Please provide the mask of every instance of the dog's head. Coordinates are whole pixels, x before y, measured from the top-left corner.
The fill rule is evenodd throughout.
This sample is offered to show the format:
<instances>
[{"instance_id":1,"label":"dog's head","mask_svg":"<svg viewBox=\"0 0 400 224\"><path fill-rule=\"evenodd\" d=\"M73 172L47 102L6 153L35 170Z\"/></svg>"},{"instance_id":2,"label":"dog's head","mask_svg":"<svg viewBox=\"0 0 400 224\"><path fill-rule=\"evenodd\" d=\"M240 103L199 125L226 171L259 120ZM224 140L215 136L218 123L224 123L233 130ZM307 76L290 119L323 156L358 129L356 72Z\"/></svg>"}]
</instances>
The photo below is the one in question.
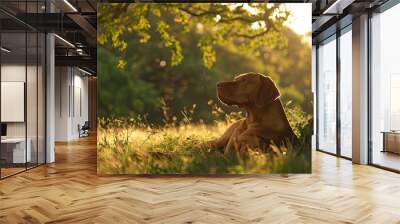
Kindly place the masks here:
<instances>
[{"instance_id":1,"label":"dog's head","mask_svg":"<svg viewBox=\"0 0 400 224\"><path fill-rule=\"evenodd\" d=\"M267 76L261 74L255 73L247 73L236 76L233 81L221 82L217 83L217 94L219 99L224 103L228 105L236 105L240 107L253 105L257 107L262 107L270 103L278 98L280 94L275 84L271 78Z\"/></svg>"}]
</instances>

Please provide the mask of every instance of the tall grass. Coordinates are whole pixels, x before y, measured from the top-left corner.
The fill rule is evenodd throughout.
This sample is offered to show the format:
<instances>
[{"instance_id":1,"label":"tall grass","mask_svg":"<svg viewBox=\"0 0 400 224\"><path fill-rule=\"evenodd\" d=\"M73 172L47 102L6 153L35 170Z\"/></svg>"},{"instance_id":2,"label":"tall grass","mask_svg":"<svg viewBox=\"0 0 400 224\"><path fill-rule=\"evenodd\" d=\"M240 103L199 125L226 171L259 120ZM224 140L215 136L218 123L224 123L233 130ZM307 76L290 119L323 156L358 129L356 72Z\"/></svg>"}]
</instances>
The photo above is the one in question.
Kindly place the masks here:
<instances>
[{"instance_id":1,"label":"tall grass","mask_svg":"<svg viewBox=\"0 0 400 224\"><path fill-rule=\"evenodd\" d=\"M268 153L257 150L250 150L246 154L233 151L225 154L219 150L210 148L202 150L195 146L201 143L219 137L227 128L231 124L243 116L241 112L225 114L223 110L211 101L209 104L216 121L212 124L205 124L201 121L194 123L191 118L197 107L184 108L180 119L169 115L167 106L163 104L164 124L160 125L149 124L144 116L138 116L134 118L99 118L98 133L98 173L103 174L222 174L267 173L311 173L311 136L312 132L310 118L296 106L286 105L286 110L291 124L299 138L298 144L285 147L273 147Z\"/></svg>"}]
</instances>

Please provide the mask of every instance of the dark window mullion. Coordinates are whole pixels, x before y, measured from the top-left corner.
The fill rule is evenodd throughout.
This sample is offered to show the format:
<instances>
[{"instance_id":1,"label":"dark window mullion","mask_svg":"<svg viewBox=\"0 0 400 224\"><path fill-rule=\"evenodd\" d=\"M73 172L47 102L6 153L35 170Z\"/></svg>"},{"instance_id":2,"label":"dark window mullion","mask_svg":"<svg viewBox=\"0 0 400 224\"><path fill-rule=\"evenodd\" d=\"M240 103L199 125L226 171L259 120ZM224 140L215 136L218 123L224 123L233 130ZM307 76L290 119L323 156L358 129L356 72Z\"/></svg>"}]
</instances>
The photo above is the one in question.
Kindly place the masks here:
<instances>
[{"instance_id":1,"label":"dark window mullion","mask_svg":"<svg viewBox=\"0 0 400 224\"><path fill-rule=\"evenodd\" d=\"M316 84L315 82L316 91L315 95L316 99L315 105L316 109L314 117L315 117L314 119L316 122L316 149L319 149L319 109L318 110L319 102L319 62L319 52L318 54L319 48L319 44L317 44L315 50L315 61L316 65L315 67L316 75L315 73Z\"/></svg>"},{"instance_id":2,"label":"dark window mullion","mask_svg":"<svg viewBox=\"0 0 400 224\"><path fill-rule=\"evenodd\" d=\"M1 78L2 76L1 71L2 63L1 65L2 59L2 53L0 50L0 124L2 124L1 119L1 108L2 110L1 105L1 82L2 78ZM2 172L1 174L2 168L2 164L1 160L2 162L1 155L2 147L1 145L3 144L0 144L0 179L2 179ZM0 48L2 45L2 34L1 30L2 26L2 23L0 23Z\"/></svg>"},{"instance_id":3,"label":"dark window mullion","mask_svg":"<svg viewBox=\"0 0 400 224\"><path fill-rule=\"evenodd\" d=\"M36 166L40 165L39 164L39 68L39 34L40 33L36 32ZM36 3L36 13L39 13L39 1L37 0Z\"/></svg>"},{"instance_id":4,"label":"dark window mullion","mask_svg":"<svg viewBox=\"0 0 400 224\"><path fill-rule=\"evenodd\" d=\"M372 96L371 98L372 92L372 82L371 84L372 76L372 66L371 62L372 50L372 40L371 42L372 37L371 28L372 12L370 11L368 12L367 39L368 52L367 55L367 67L368 65L367 74L367 86L368 84L367 91L367 117L368 121L367 128L367 133L368 137L367 138L368 144L367 146L368 150L367 161L368 159L368 164L373 164L372 132Z\"/></svg>"},{"instance_id":5,"label":"dark window mullion","mask_svg":"<svg viewBox=\"0 0 400 224\"><path fill-rule=\"evenodd\" d=\"M44 105L44 118L42 117L44 120L44 134L43 138L44 142L44 164L47 163L47 144L48 146L47 137L47 124L48 126L47 117L47 85L48 74L47 69L47 51L48 35L50 35L46 32L48 31L44 32L44 55L42 59L43 61L44 59L44 67L42 70L42 79L44 82L44 101L43 99ZM47 0L44 2L45 6L45 13L48 13L48 5L50 4ZM44 73L44 78L43 76Z\"/></svg>"},{"instance_id":6,"label":"dark window mullion","mask_svg":"<svg viewBox=\"0 0 400 224\"><path fill-rule=\"evenodd\" d=\"M25 28L25 86L24 91L25 91L24 95L25 100L24 101L24 111L25 129L25 170L27 170L27 157L28 159L27 152L28 145L27 138L27 95L27 84L28 62L28 27L26 23ZM25 2L25 21L27 21L27 0Z\"/></svg>"},{"instance_id":7,"label":"dark window mullion","mask_svg":"<svg viewBox=\"0 0 400 224\"><path fill-rule=\"evenodd\" d=\"M341 112L340 108L340 104L341 100L340 93L341 72L340 55L340 39L341 33L339 29L336 33L336 152L337 156L341 157L341 116L340 112Z\"/></svg>"}]
</instances>

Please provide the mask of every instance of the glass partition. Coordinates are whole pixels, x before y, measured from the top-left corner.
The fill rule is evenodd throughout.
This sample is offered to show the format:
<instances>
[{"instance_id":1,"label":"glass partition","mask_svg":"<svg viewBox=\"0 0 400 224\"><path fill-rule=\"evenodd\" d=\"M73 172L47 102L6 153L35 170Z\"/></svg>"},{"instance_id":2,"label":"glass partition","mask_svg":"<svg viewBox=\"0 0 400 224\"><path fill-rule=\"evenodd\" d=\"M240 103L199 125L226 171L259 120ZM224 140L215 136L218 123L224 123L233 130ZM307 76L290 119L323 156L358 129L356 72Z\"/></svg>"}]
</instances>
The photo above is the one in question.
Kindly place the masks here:
<instances>
[{"instance_id":1,"label":"glass partition","mask_svg":"<svg viewBox=\"0 0 400 224\"><path fill-rule=\"evenodd\" d=\"M318 142L317 149L331 153L336 153L336 91L336 42L336 36L333 36L326 41L320 44L318 48L318 78L318 90L317 94L318 102L317 108L318 112L317 117L318 115Z\"/></svg>"},{"instance_id":2,"label":"glass partition","mask_svg":"<svg viewBox=\"0 0 400 224\"><path fill-rule=\"evenodd\" d=\"M26 122L26 81L27 69L26 65L27 55L26 40L26 32L12 32L6 33L2 32L1 37L2 54L1 61L1 123L2 127L1 148L2 168L1 173L3 178L4 177L26 170L26 162L31 162L31 152L26 140L27 129Z\"/></svg>"},{"instance_id":3,"label":"glass partition","mask_svg":"<svg viewBox=\"0 0 400 224\"><path fill-rule=\"evenodd\" d=\"M0 45L1 49L0 66L0 90L1 95L0 100L1 141L0 148L0 177L1 179L37 166L37 165L45 163L45 62L46 55L45 48L45 35L34 28L14 18L11 14L6 14L0 11ZM0 1L0 7L8 9L14 9L16 14L25 12L34 13L43 11L44 1L22 1L6 2Z\"/></svg>"}]
</instances>

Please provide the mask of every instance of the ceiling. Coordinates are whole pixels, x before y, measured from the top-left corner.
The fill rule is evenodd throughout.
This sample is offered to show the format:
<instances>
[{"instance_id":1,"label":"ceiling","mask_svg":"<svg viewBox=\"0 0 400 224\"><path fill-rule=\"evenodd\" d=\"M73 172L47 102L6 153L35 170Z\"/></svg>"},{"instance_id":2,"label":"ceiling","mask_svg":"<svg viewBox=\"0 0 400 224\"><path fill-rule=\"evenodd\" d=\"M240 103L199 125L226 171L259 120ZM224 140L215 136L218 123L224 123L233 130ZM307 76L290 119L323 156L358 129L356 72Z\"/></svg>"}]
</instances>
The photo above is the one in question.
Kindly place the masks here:
<instances>
[{"instance_id":1,"label":"ceiling","mask_svg":"<svg viewBox=\"0 0 400 224\"><path fill-rule=\"evenodd\" d=\"M17 34L25 31L27 28L28 32L51 32L56 34L55 39L55 44L56 66L77 66L96 75L96 32L97 22L96 13L97 0L47 0L47 5L45 0L36 0L32 1L20 0L0 0L0 20L3 37L14 50L8 55L10 59L13 53L17 59L17 55L27 54L24 49L25 43L20 38L25 36ZM30 48L29 44L27 50L29 56Z\"/></svg>"},{"instance_id":2,"label":"ceiling","mask_svg":"<svg viewBox=\"0 0 400 224\"><path fill-rule=\"evenodd\" d=\"M319 41L315 39L322 38L319 36L324 36L324 32L327 32L331 28L330 32L335 32L339 28L343 28L340 26L345 26L351 23L353 17L366 12L371 11L388 1L389 0L309 0L306 2L312 3L312 14L313 12L312 21L312 28L313 42Z\"/></svg>"},{"instance_id":3,"label":"ceiling","mask_svg":"<svg viewBox=\"0 0 400 224\"><path fill-rule=\"evenodd\" d=\"M33 1L19 0L0 0L0 19L3 32L19 32L27 27L33 30L44 32L55 32L58 36L55 41L56 47L56 65L71 65L78 66L96 74L96 29L97 25L96 10L96 6L97 2L117 2L112 0L47 0L48 4L46 6L46 0L37 0ZM343 18L356 15L361 12L375 8L388 0L298 0L293 2L301 2L312 3L312 28L313 40L320 36L331 27L344 20ZM121 1L130 2L126 0Z\"/></svg>"}]
</instances>

